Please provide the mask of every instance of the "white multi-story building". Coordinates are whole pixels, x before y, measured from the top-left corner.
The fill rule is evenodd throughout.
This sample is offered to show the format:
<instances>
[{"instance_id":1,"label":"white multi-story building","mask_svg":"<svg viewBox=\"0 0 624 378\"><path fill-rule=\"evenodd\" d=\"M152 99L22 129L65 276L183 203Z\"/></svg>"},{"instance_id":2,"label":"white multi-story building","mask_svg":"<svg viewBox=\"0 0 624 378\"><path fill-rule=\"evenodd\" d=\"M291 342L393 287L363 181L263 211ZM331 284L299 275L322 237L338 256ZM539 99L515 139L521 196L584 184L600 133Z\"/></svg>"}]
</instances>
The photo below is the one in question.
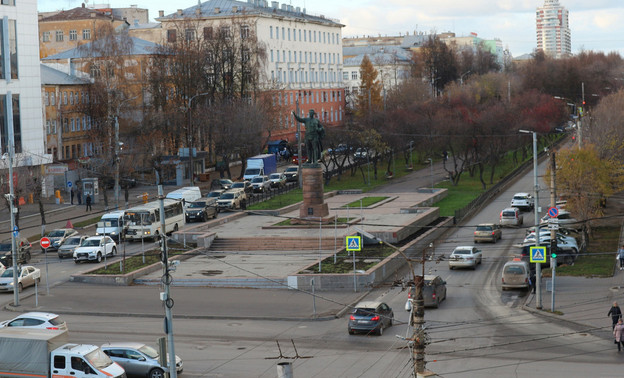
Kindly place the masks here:
<instances>
[{"instance_id":1,"label":"white multi-story building","mask_svg":"<svg viewBox=\"0 0 624 378\"><path fill-rule=\"evenodd\" d=\"M536 14L537 49L544 51L544 53L555 58L561 58L571 55L571 34L569 26L569 11L564 7L560 5L559 0L545 0L543 7L538 7Z\"/></svg>"},{"instance_id":2,"label":"white multi-story building","mask_svg":"<svg viewBox=\"0 0 624 378\"><path fill-rule=\"evenodd\" d=\"M14 165L19 166L31 166L51 162L51 155L45 154L44 143L44 130L42 122L42 104L38 41L38 31L37 0L2 0L0 4L0 39L3 55L0 61L0 149L3 154L9 151L8 127L13 127L14 133L15 158ZM8 168L8 159L1 159L0 168Z\"/></svg>"},{"instance_id":3,"label":"white multi-story building","mask_svg":"<svg viewBox=\"0 0 624 378\"><path fill-rule=\"evenodd\" d=\"M311 109L315 110L323 124L329 126L342 124L345 100L342 78L342 41L341 30L343 26L339 21L320 15L310 15L303 9L275 1L257 0L238 1L228 0L211 0L157 19L162 24L163 38L162 44L185 36L175 34L179 32L176 23L191 19L198 28L197 35L205 35L207 29L218 30L234 20L242 23L241 34L247 25L264 47L266 52L266 59L261 75L263 87L277 93L277 100L283 113L279 117L279 124L272 132L272 137L295 141L296 124L290 112L295 110L298 101L300 114L304 115Z\"/></svg>"}]
</instances>

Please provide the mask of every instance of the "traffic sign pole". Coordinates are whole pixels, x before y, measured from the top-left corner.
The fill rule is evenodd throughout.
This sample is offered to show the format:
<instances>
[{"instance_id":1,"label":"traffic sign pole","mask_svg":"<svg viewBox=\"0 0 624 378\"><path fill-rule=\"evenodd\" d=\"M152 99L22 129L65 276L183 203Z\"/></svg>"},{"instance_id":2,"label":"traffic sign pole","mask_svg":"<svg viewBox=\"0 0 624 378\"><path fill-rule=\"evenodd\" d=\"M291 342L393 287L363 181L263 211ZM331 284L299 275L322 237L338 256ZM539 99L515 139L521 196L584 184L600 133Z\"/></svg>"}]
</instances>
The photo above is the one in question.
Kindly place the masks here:
<instances>
[{"instance_id":1,"label":"traffic sign pole","mask_svg":"<svg viewBox=\"0 0 624 378\"><path fill-rule=\"evenodd\" d=\"M48 270L47 253L47 249L50 247L51 243L50 239L46 237L42 237L40 240L40 245L44 250L44 255L46 270L46 290L48 297L49 295L49 289Z\"/></svg>"}]
</instances>

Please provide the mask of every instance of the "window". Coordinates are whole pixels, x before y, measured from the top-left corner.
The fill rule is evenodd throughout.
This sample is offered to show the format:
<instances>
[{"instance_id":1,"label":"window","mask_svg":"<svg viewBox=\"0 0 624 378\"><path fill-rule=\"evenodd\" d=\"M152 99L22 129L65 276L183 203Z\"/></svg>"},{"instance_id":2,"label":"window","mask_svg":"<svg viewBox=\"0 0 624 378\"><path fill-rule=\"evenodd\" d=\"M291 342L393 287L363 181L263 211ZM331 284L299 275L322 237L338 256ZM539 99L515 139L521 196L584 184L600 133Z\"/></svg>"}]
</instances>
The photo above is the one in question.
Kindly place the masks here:
<instances>
[{"instance_id":1,"label":"window","mask_svg":"<svg viewBox=\"0 0 624 378\"><path fill-rule=\"evenodd\" d=\"M19 105L19 95L15 94L11 98L4 95L0 95L0 125L7 125L8 121L6 118L7 110L6 112L7 106L11 106L13 113L14 149L16 153L22 153L21 132L21 125L20 121L21 119ZM6 132L6 126L0 129L0 144L2 148L1 154L8 152L8 136Z\"/></svg>"},{"instance_id":2,"label":"window","mask_svg":"<svg viewBox=\"0 0 624 378\"><path fill-rule=\"evenodd\" d=\"M60 369L65 370L66 368L66 362L65 355L55 355L54 358L54 368L56 369Z\"/></svg>"},{"instance_id":3,"label":"window","mask_svg":"<svg viewBox=\"0 0 624 378\"><path fill-rule=\"evenodd\" d=\"M82 130L87 130L87 120L86 116L83 116L82 121Z\"/></svg>"},{"instance_id":4,"label":"window","mask_svg":"<svg viewBox=\"0 0 624 378\"><path fill-rule=\"evenodd\" d=\"M57 132L57 124L56 120L52 120L51 123L51 130L52 134L56 134Z\"/></svg>"},{"instance_id":5,"label":"window","mask_svg":"<svg viewBox=\"0 0 624 378\"><path fill-rule=\"evenodd\" d=\"M358 72L356 71L352 71L351 76L352 80L357 80L358 78Z\"/></svg>"},{"instance_id":6,"label":"window","mask_svg":"<svg viewBox=\"0 0 624 378\"><path fill-rule=\"evenodd\" d=\"M285 40L285 27L282 27L282 40Z\"/></svg>"},{"instance_id":7,"label":"window","mask_svg":"<svg viewBox=\"0 0 624 378\"><path fill-rule=\"evenodd\" d=\"M77 39L77 30L70 30L69 33L69 37L70 41L76 41Z\"/></svg>"},{"instance_id":8,"label":"window","mask_svg":"<svg viewBox=\"0 0 624 378\"><path fill-rule=\"evenodd\" d=\"M230 28L229 26L222 26L220 29L221 36L222 36L227 39L228 39L231 37Z\"/></svg>"},{"instance_id":9,"label":"window","mask_svg":"<svg viewBox=\"0 0 624 378\"><path fill-rule=\"evenodd\" d=\"M56 33L56 42L63 42L64 38L63 31L61 30L57 30Z\"/></svg>"},{"instance_id":10,"label":"window","mask_svg":"<svg viewBox=\"0 0 624 378\"><path fill-rule=\"evenodd\" d=\"M343 76L343 80L348 80L348 73L347 71L343 71L343 75L341 76Z\"/></svg>"},{"instance_id":11,"label":"window","mask_svg":"<svg viewBox=\"0 0 624 378\"><path fill-rule=\"evenodd\" d=\"M250 52L248 48L243 48L242 51L242 61L244 62L248 62L250 59Z\"/></svg>"},{"instance_id":12,"label":"window","mask_svg":"<svg viewBox=\"0 0 624 378\"><path fill-rule=\"evenodd\" d=\"M291 30L292 29L288 28L288 39L290 42L291 38Z\"/></svg>"},{"instance_id":13,"label":"window","mask_svg":"<svg viewBox=\"0 0 624 378\"><path fill-rule=\"evenodd\" d=\"M51 132L50 126L50 122L48 119L46 122L46 133L49 135Z\"/></svg>"},{"instance_id":14,"label":"window","mask_svg":"<svg viewBox=\"0 0 624 378\"><path fill-rule=\"evenodd\" d=\"M73 105L74 103L74 99L73 92L69 92L69 101L70 105Z\"/></svg>"},{"instance_id":15,"label":"window","mask_svg":"<svg viewBox=\"0 0 624 378\"><path fill-rule=\"evenodd\" d=\"M72 132L76 131L75 126L75 120L73 117L70 122L70 128Z\"/></svg>"},{"instance_id":16,"label":"window","mask_svg":"<svg viewBox=\"0 0 624 378\"><path fill-rule=\"evenodd\" d=\"M175 43L177 38L176 37L176 30L174 29L170 29L168 30L167 31L167 42L174 43Z\"/></svg>"},{"instance_id":17,"label":"window","mask_svg":"<svg viewBox=\"0 0 624 378\"><path fill-rule=\"evenodd\" d=\"M270 26L270 38L273 39L273 26Z\"/></svg>"},{"instance_id":18,"label":"window","mask_svg":"<svg viewBox=\"0 0 624 378\"><path fill-rule=\"evenodd\" d=\"M44 92L44 105L47 106L49 105L49 94L48 92Z\"/></svg>"},{"instance_id":19,"label":"window","mask_svg":"<svg viewBox=\"0 0 624 378\"><path fill-rule=\"evenodd\" d=\"M90 69L90 77L93 78L99 78L101 74L100 68L97 64L93 64Z\"/></svg>"},{"instance_id":20,"label":"window","mask_svg":"<svg viewBox=\"0 0 624 378\"><path fill-rule=\"evenodd\" d=\"M17 47L16 20L8 20L8 40L9 52L4 51L4 49L0 49L0 79L9 79L4 75L5 71L10 71L10 79L18 79L18 64ZM5 37L2 31L5 27L3 19L0 19L0 41L4 41ZM8 70L4 66L4 55L8 53L9 57L9 63L10 65Z\"/></svg>"},{"instance_id":21,"label":"window","mask_svg":"<svg viewBox=\"0 0 624 378\"><path fill-rule=\"evenodd\" d=\"M49 42L50 40L50 32L48 31L42 33L42 41L45 42Z\"/></svg>"},{"instance_id":22,"label":"window","mask_svg":"<svg viewBox=\"0 0 624 378\"><path fill-rule=\"evenodd\" d=\"M247 39L249 36L249 26L247 25L242 25L240 31L242 40L243 39Z\"/></svg>"},{"instance_id":23,"label":"window","mask_svg":"<svg viewBox=\"0 0 624 378\"><path fill-rule=\"evenodd\" d=\"M82 36L83 40L90 40L91 38L91 29L83 29L82 34Z\"/></svg>"},{"instance_id":24,"label":"window","mask_svg":"<svg viewBox=\"0 0 624 378\"><path fill-rule=\"evenodd\" d=\"M293 28L293 41L296 41L297 39L297 30Z\"/></svg>"},{"instance_id":25,"label":"window","mask_svg":"<svg viewBox=\"0 0 624 378\"><path fill-rule=\"evenodd\" d=\"M204 35L204 39L209 40L213 38L213 28L211 27L204 27L203 31Z\"/></svg>"},{"instance_id":26,"label":"window","mask_svg":"<svg viewBox=\"0 0 624 378\"><path fill-rule=\"evenodd\" d=\"M63 131L64 133L68 133L69 131L69 120L66 118L62 120L63 127Z\"/></svg>"},{"instance_id":27,"label":"window","mask_svg":"<svg viewBox=\"0 0 624 378\"><path fill-rule=\"evenodd\" d=\"M274 51L272 50L270 50L270 61L273 62L274 62Z\"/></svg>"},{"instance_id":28,"label":"window","mask_svg":"<svg viewBox=\"0 0 624 378\"><path fill-rule=\"evenodd\" d=\"M194 29L186 29L185 32L185 38L187 42L190 41L192 41L196 39L196 34Z\"/></svg>"},{"instance_id":29,"label":"window","mask_svg":"<svg viewBox=\"0 0 624 378\"><path fill-rule=\"evenodd\" d=\"M50 92L50 105L54 106L55 104L55 92Z\"/></svg>"}]
</instances>

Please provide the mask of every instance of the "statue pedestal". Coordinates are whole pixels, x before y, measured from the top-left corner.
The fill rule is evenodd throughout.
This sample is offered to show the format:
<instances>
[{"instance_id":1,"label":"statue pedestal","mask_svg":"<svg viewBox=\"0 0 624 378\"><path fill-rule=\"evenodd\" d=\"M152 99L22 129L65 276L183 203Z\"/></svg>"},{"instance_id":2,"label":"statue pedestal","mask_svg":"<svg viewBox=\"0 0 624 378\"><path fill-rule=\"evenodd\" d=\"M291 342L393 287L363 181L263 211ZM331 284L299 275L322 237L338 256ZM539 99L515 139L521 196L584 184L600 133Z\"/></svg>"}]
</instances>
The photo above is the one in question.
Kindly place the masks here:
<instances>
[{"instance_id":1,"label":"statue pedestal","mask_svg":"<svg viewBox=\"0 0 624 378\"><path fill-rule=\"evenodd\" d=\"M324 203L323 180L323 169L319 166L302 166L303 199L303 203L300 208L300 223L314 223L318 224L319 220L324 223L331 221L328 217L329 213L328 207L326 203Z\"/></svg>"}]
</instances>

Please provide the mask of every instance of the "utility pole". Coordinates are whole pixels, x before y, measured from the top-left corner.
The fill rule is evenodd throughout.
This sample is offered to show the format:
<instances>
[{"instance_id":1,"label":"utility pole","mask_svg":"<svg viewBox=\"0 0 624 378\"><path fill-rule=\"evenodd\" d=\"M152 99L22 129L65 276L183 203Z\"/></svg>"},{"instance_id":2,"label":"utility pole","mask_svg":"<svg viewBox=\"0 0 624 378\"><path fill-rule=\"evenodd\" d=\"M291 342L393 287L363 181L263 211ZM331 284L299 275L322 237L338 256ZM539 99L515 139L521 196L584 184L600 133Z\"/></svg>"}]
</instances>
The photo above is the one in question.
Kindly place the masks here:
<instances>
[{"instance_id":1,"label":"utility pole","mask_svg":"<svg viewBox=\"0 0 624 378\"><path fill-rule=\"evenodd\" d=\"M297 142L298 170L298 182L299 188L302 188L302 159L301 136L301 123L297 121L297 133L296 138ZM297 96L296 103L296 110L297 116L300 116L299 105L299 96Z\"/></svg>"},{"instance_id":2,"label":"utility pole","mask_svg":"<svg viewBox=\"0 0 624 378\"><path fill-rule=\"evenodd\" d=\"M173 300L170 296L170 286L172 279L170 272L168 257L166 231L163 189L158 172L157 170L156 172L158 183L158 194L160 205L160 212L161 232L160 236L161 240L161 260L163 267L163 276L161 280L164 287L164 292L160 293L160 296L165 305L165 332L168 338L169 372L169 378L177 378L175 353L172 318L172 312L171 310L174 304Z\"/></svg>"},{"instance_id":3,"label":"utility pole","mask_svg":"<svg viewBox=\"0 0 624 378\"><path fill-rule=\"evenodd\" d=\"M115 134L114 157L114 163L116 168L115 171L115 201L116 209L119 209L119 205L120 177L119 178L120 171L119 162L120 164L119 151L119 129L118 114L115 117Z\"/></svg>"},{"instance_id":4,"label":"utility pole","mask_svg":"<svg viewBox=\"0 0 624 378\"><path fill-rule=\"evenodd\" d=\"M13 282L14 306L19 306L18 273L18 264L15 234L15 199L14 188L13 165L15 155L13 115L12 110L12 92L8 90L6 97L5 110L6 108L7 126L8 145L9 179L9 203L11 226L11 247L13 271Z\"/></svg>"},{"instance_id":5,"label":"utility pole","mask_svg":"<svg viewBox=\"0 0 624 378\"><path fill-rule=\"evenodd\" d=\"M555 287L556 263L557 265L556 257L554 259L552 256L554 252L556 256L556 250L557 242L556 237L557 231L553 227L550 232L551 246L550 244L551 256L552 277L551 298L551 312L554 312L555 304ZM551 173L551 182L550 203L551 207L556 207L556 152L553 150L550 155Z\"/></svg>"}]
</instances>

